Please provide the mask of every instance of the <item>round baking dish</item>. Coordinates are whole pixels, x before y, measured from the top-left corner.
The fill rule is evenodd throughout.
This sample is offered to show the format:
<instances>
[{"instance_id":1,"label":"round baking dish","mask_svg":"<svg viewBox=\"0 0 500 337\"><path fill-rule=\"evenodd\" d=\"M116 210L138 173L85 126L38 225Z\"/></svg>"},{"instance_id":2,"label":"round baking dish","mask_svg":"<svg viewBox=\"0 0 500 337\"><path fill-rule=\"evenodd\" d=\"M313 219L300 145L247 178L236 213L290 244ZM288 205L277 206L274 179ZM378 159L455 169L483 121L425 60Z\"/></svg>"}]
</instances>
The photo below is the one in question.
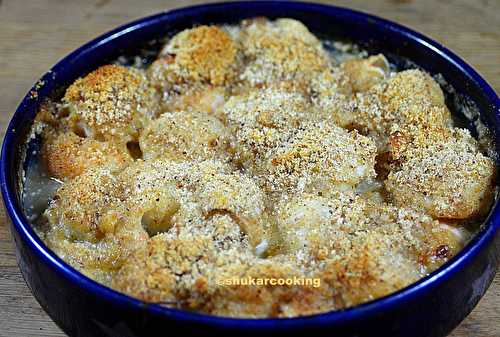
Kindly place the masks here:
<instances>
[{"instance_id":1,"label":"round baking dish","mask_svg":"<svg viewBox=\"0 0 500 337\"><path fill-rule=\"evenodd\" d=\"M478 233L457 256L433 273L408 287L386 297L345 310L304 317L285 319L238 319L218 317L172 309L142 302L107 288L82 275L50 251L36 235L21 209L19 180L23 158L21 150L38 108L45 98L52 96L77 78L125 53L132 53L156 38L198 24L235 22L244 18L258 16L295 18L302 21L315 33L325 37L341 37L356 42L370 52L383 52L394 63L404 68L408 59L432 74L441 74L448 84L446 89L448 102L474 102L480 113L480 119L492 132L497 147L496 151L500 153L500 100L492 88L469 66L453 53L430 39L397 24L362 13L342 8L306 3L280 2L243 2L211 4L180 9L144 18L118 28L86 44L59 62L28 93L16 111L7 129L1 155L1 189L15 244L20 269L33 294L51 317L67 334L74 336L147 336L173 334L208 336L241 336L252 335L295 336L307 334L317 336L444 336L457 326L474 307L489 286L498 268L500 256L500 207L497 201Z\"/></svg>"}]
</instances>

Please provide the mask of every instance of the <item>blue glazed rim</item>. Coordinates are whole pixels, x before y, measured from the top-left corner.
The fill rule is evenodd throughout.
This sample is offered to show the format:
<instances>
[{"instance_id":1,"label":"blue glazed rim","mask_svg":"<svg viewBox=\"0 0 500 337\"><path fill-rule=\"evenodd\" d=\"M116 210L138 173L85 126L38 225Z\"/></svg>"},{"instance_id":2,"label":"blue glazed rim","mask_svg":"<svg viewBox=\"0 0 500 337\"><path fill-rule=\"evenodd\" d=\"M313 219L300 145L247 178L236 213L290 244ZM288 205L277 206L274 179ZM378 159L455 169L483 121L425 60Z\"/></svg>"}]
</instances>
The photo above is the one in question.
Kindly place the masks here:
<instances>
[{"instance_id":1,"label":"blue glazed rim","mask_svg":"<svg viewBox=\"0 0 500 337\"><path fill-rule=\"evenodd\" d=\"M43 261L70 282L115 304L170 317L180 321L245 329L292 328L306 324L320 326L355 320L372 315L413 298L417 297L427 289L444 283L455 273L460 272L463 266L477 255L483 247L493 240L500 227L500 206L497 200L481 229L462 251L436 271L403 289L381 298L346 309L307 316L292 318L262 319L248 319L221 317L164 307L160 305L147 303L118 292L97 283L70 266L52 252L41 240L34 231L22 211L18 201L14 179L10 176L16 167L15 162L16 140L19 136L15 128L21 126L22 116L28 107L33 104L33 92L43 93L43 88L39 90L36 84L24 98L11 120L7 129L2 148L0 163L0 187L8 215L21 238L35 253ZM263 1L258 3L264 6L286 6L290 8L308 10L319 10L339 14L353 21L368 21L419 44L421 48L427 48L445 59L460 71L476 82L491 103L492 111L496 112L492 118L500 122L500 99L492 88L478 73L451 51L432 40L406 27L375 16L344 8L310 3L279 1ZM244 6L243 2L201 5L178 9L146 17L121 26L85 44L58 62L41 80L50 80L61 69L72 65L74 60L84 54L123 35L151 25L167 16L174 18L189 13L195 13L204 9L213 9L218 7L226 11L233 6Z\"/></svg>"}]
</instances>

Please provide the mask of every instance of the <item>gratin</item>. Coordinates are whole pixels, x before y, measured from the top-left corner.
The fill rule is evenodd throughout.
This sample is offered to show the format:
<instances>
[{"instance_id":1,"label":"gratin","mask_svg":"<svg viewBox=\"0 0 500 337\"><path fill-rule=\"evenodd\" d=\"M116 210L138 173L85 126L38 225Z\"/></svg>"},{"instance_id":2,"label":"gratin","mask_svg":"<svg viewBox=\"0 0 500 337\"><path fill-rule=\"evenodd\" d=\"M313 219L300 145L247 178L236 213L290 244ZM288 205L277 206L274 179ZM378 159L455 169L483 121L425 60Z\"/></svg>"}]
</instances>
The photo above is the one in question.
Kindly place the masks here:
<instances>
[{"instance_id":1,"label":"gratin","mask_svg":"<svg viewBox=\"0 0 500 337\"><path fill-rule=\"evenodd\" d=\"M69 85L62 99L43 106L37 116L36 127L43 139L41 158L48 175L61 182L36 229L46 244L67 262L96 281L144 301L217 315L239 317L292 317L345 308L392 293L412 283L442 265L462 248L493 202L496 166L484 147L466 130L455 127L440 87L430 75L417 69L396 72L383 55L352 55L339 61L302 23L291 19L268 20L259 17L229 26L200 26L180 32L168 40L155 61L146 68L108 64ZM321 280L317 285L245 285L220 282L236 278L278 279L305 278Z\"/></svg>"}]
</instances>

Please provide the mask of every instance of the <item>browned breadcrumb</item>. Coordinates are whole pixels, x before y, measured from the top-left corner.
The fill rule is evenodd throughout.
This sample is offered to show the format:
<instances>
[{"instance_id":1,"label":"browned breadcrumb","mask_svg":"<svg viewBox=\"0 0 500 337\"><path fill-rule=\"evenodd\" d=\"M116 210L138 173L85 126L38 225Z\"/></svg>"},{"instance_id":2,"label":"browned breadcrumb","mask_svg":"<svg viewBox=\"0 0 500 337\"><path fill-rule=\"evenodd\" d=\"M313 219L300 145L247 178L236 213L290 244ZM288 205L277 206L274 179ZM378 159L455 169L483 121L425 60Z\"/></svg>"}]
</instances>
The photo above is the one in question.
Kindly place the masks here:
<instances>
[{"instance_id":1,"label":"browned breadcrumb","mask_svg":"<svg viewBox=\"0 0 500 337\"><path fill-rule=\"evenodd\" d=\"M338 67L329 67L311 80L308 91L312 102L316 110L316 114L321 116L326 119L330 119L339 126L346 128L350 128L353 124L356 117L355 113L356 105L352 97L353 93L353 89L350 79L345 71Z\"/></svg>"},{"instance_id":2,"label":"browned breadcrumb","mask_svg":"<svg viewBox=\"0 0 500 337\"><path fill-rule=\"evenodd\" d=\"M427 74L419 70L407 70L395 74L386 81L374 86L367 93L357 93L356 98L356 106L353 127L365 134L372 136L376 141L379 148L385 148L391 128L396 125L420 124L434 126L451 126L451 115L444 102L443 94L438 84Z\"/></svg>"},{"instance_id":3,"label":"browned breadcrumb","mask_svg":"<svg viewBox=\"0 0 500 337\"><path fill-rule=\"evenodd\" d=\"M495 166L493 161L479 152L477 143L466 130L455 128L438 128L415 126L409 126L393 132L391 136L390 151L392 158L395 162L394 167L389 174L386 182L386 186L397 205L410 205L425 210L437 218L463 219L483 214L487 211L493 191L493 180L495 173Z\"/></svg>"},{"instance_id":4,"label":"browned breadcrumb","mask_svg":"<svg viewBox=\"0 0 500 337\"><path fill-rule=\"evenodd\" d=\"M224 117L235 137L233 146L236 152L236 158L244 166L254 165L258 161L273 148L277 146L279 141L284 137L288 129L299 127L304 121L315 119L316 115L311 112L311 106L306 97L299 93L283 90L276 87L272 87L262 90L252 90L244 94L231 97L224 106Z\"/></svg>"},{"instance_id":5,"label":"browned breadcrumb","mask_svg":"<svg viewBox=\"0 0 500 337\"><path fill-rule=\"evenodd\" d=\"M173 235L167 233L159 235L150 240L148 247L138 250L116 276L113 284L117 289L154 302L168 303L169 305L191 310L199 310L219 315L227 315L249 317L293 316L305 312L314 313L333 304L330 298L331 291L327 289L309 289L302 287L251 287L218 285L217 280L236 276L243 277L291 277L300 275L300 271L291 263L277 259L259 260L247 252L236 246L223 249L217 248L211 235L199 233L187 233L182 231ZM222 216L216 222L231 222L230 218ZM214 222L208 221L207 226L212 227Z\"/></svg>"},{"instance_id":6,"label":"browned breadcrumb","mask_svg":"<svg viewBox=\"0 0 500 337\"><path fill-rule=\"evenodd\" d=\"M237 44L225 30L214 26L202 26L183 31L175 35L166 45L162 51L160 57L148 68L147 73L149 80L161 98L160 106L162 111L183 111L187 110L202 111L207 113L216 114L224 102L227 88L225 86L233 81L240 66Z\"/></svg>"},{"instance_id":7,"label":"browned breadcrumb","mask_svg":"<svg viewBox=\"0 0 500 337\"><path fill-rule=\"evenodd\" d=\"M189 225L196 223L202 224L206 218L218 214L229 215L249 238L253 245L258 244L265 230L265 219L261 216L264 211L265 195L252 179L243 174L236 172L228 165L214 160L198 162L174 162L163 160L143 161L129 167L121 173L120 178L124 182L132 185L127 192L130 202L140 205L144 200L144 195L156 190L162 190L171 195L178 205L173 215L175 223Z\"/></svg>"},{"instance_id":8,"label":"browned breadcrumb","mask_svg":"<svg viewBox=\"0 0 500 337\"><path fill-rule=\"evenodd\" d=\"M45 104L36 118L44 140L42 155L51 176L65 179L44 214L47 222L43 237L48 246L81 272L115 289L145 301L217 315L240 317L292 317L341 309L384 296L405 287L442 265L462 248L472 233L456 220L479 221L493 199L495 166L467 131L454 128L439 85L426 73L417 69L392 73L383 54L335 62L318 39L298 20L256 18L223 27L201 26L179 32L168 41L157 59L145 70L112 65L104 66L72 84L60 104ZM298 285L237 285L220 282L237 278L315 278L321 282L317 287Z\"/></svg>"},{"instance_id":9,"label":"browned breadcrumb","mask_svg":"<svg viewBox=\"0 0 500 337\"><path fill-rule=\"evenodd\" d=\"M141 134L139 140L140 147L143 153L144 159L148 159L161 157L176 160L222 158L227 157L227 151L230 141L229 133L225 126L216 118L210 115L200 112L191 112L181 111L173 113L166 113L162 115L157 119L149 122Z\"/></svg>"},{"instance_id":10,"label":"browned breadcrumb","mask_svg":"<svg viewBox=\"0 0 500 337\"><path fill-rule=\"evenodd\" d=\"M263 178L271 190L285 191L294 190L299 191L312 189L323 190L332 188L347 189L354 187L362 181L376 177L374 169L376 151L376 147L370 139L359 134L355 131L349 132L331 123L323 122L308 122L295 129L290 129L288 137L265 155L262 165L257 166L257 174Z\"/></svg>"},{"instance_id":11,"label":"browned breadcrumb","mask_svg":"<svg viewBox=\"0 0 500 337\"><path fill-rule=\"evenodd\" d=\"M99 168L94 170L90 170L63 185L56 194L46 213L50 221L68 227L68 234L73 238L80 240L96 241L102 235L98 226L102 216L106 212L106 208L112 204L120 203L121 199L116 177L108 168Z\"/></svg>"},{"instance_id":12,"label":"browned breadcrumb","mask_svg":"<svg viewBox=\"0 0 500 337\"><path fill-rule=\"evenodd\" d=\"M59 189L45 214L51 226L46 235L46 241L49 247L75 267L83 271L86 275L96 278L102 282L108 283L112 272L117 270L126 257L129 251L135 249L146 242L147 235L141 224L140 219L131 219L122 204L124 198L123 189L113 172L108 168L97 168L86 171L81 175L67 182Z\"/></svg>"},{"instance_id":13,"label":"browned breadcrumb","mask_svg":"<svg viewBox=\"0 0 500 337\"><path fill-rule=\"evenodd\" d=\"M175 35L167 44L162 51L161 54L166 57L170 66L166 70L171 71L178 77L188 81L204 81L213 85L221 85L225 83L234 76L233 69L236 60L237 48L235 43L225 31L215 26L200 26L195 28L185 30Z\"/></svg>"},{"instance_id":14,"label":"browned breadcrumb","mask_svg":"<svg viewBox=\"0 0 500 337\"><path fill-rule=\"evenodd\" d=\"M253 86L264 85L279 81L296 81L295 85L299 86L306 81L329 65L330 61L319 40L301 23L295 20L287 19L279 19L275 21L261 20L250 20L246 21L240 34L243 53L249 62L239 77Z\"/></svg>"},{"instance_id":15,"label":"browned breadcrumb","mask_svg":"<svg viewBox=\"0 0 500 337\"><path fill-rule=\"evenodd\" d=\"M59 179L71 179L81 174L88 169L93 169L102 166L109 166L117 169L129 163L132 159L129 154L123 146L118 145L113 142L103 142L88 138L82 138L71 132L67 132L61 133L46 131L42 150L42 154L49 174Z\"/></svg>"},{"instance_id":16,"label":"browned breadcrumb","mask_svg":"<svg viewBox=\"0 0 500 337\"><path fill-rule=\"evenodd\" d=\"M144 75L141 71L114 65L107 65L101 67L73 83L67 90L63 99L64 108L68 110L68 124L71 129L88 137L94 138L115 139L126 142L131 139L136 138L148 113L153 115L152 107L155 99L154 92L148 86Z\"/></svg>"}]
</instances>

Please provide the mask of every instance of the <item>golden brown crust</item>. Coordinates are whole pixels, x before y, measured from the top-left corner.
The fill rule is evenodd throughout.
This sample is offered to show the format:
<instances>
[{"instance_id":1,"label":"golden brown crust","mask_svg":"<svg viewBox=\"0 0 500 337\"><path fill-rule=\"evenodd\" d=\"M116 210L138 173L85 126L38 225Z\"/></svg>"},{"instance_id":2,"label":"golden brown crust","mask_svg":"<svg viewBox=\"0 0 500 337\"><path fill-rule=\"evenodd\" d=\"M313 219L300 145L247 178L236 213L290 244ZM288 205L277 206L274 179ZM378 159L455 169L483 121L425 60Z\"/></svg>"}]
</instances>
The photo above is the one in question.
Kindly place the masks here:
<instances>
[{"instance_id":1,"label":"golden brown crust","mask_svg":"<svg viewBox=\"0 0 500 337\"><path fill-rule=\"evenodd\" d=\"M140 222L130 217L126 209L122 207L123 196L124 191L113 172L106 168L97 168L92 170L88 170L79 176L67 182L58 190L45 215L49 222L49 229L46 235L46 241L49 247L75 267L87 275L107 284L110 280L111 274L119 268L130 251L145 243L147 239L147 235Z\"/></svg>"},{"instance_id":2,"label":"golden brown crust","mask_svg":"<svg viewBox=\"0 0 500 337\"><path fill-rule=\"evenodd\" d=\"M249 169L275 147L286 134L290 128L296 128L306 121L317 118L311 111L312 107L305 96L301 93L285 90L278 87L271 87L261 90L250 90L244 94L232 96L223 107L224 118L234 136L234 143L235 157L238 162Z\"/></svg>"},{"instance_id":3,"label":"golden brown crust","mask_svg":"<svg viewBox=\"0 0 500 337\"><path fill-rule=\"evenodd\" d=\"M42 151L42 157L45 161L48 172L50 175L59 179L71 179L81 174L86 170L108 165L118 169L132 161L132 159L124 147L111 142L107 142L86 138L82 138L71 132L59 133L47 131L44 136L44 141Z\"/></svg>"},{"instance_id":4,"label":"golden brown crust","mask_svg":"<svg viewBox=\"0 0 500 337\"><path fill-rule=\"evenodd\" d=\"M391 73L384 55L333 60L320 41L297 20L256 18L229 27L202 26L180 32L168 41L159 58L145 71L108 64L70 85L61 104L44 105L36 120L44 139L42 154L51 176L65 179L45 213L46 229L42 235L49 247L83 273L115 289L145 301L216 315L240 317L293 317L344 308L378 298L405 287L442 265L461 249L471 235L460 222L473 222L487 210L493 194L495 166L467 131L451 127L451 119L439 85L427 74L417 69ZM279 279L291 284L271 284Z\"/></svg>"},{"instance_id":5,"label":"golden brown crust","mask_svg":"<svg viewBox=\"0 0 500 337\"><path fill-rule=\"evenodd\" d=\"M364 134L372 136L376 141L379 149L385 148L390 130L395 126L403 126L413 124L417 124L441 127L447 127L451 125L451 115L444 102L443 94L438 84L427 74L419 70L407 70L395 74L386 81L374 86L367 93L357 93L356 98L356 106L353 126Z\"/></svg>"},{"instance_id":6,"label":"golden brown crust","mask_svg":"<svg viewBox=\"0 0 500 337\"><path fill-rule=\"evenodd\" d=\"M164 47L159 58L148 67L147 76L151 84L161 98L160 106L162 111L184 111L188 110L199 111L217 115L225 99L227 88L236 78L237 72L241 65L239 60L237 44L225 30L215 26L201 26L183 31L174 36Z\"/></svg>"},{"instance_id":7,"label":"golden brown crust","mask_svg":"<svg viewBox=\"0 0 500 337\"><path fill-rule=\"evenodd\" d=\"M236 60L237 49L236 45L228 33L216 26L200 26L195 28L185 30L175 35L162 50L162 54L168 59L174 73L179 77L189 82L206 82L213 85L222 85L229 81L235 76L233 67Z\"/></svg>"},{"instance_id":8,"label":"golden brown crust","mask_svg":"<svg viewBox=\"0 0 500 337\"><path fill-rule=\"evenodd\" d=\"M397 205L411 205L416 208L423 209L436 218L463 219L481 215L488 210L493 194L493 182L495 174L495 166L492 160L480 153L477 142L471 137L468 131L456 128L450 129L414 126L408 126L392 133L390 143L390 149L394 168L387 177L386 186Z\"/></svg>"},{"instance_id":9,"label":"golden brown crust","mask_svg":"<svg viewBox=\"0 0 500 337\"><path fill-rule=\"evenodd\" d=\"M115 65L104 65L86 76L77 80L68 88L62 101L68 111L67 123L70 129L87 137L99 139L112 139L124 142L137 137L145 118L149 115L154 115L151 107L155 102L155 94L146 84L144 74L137 70Z\"/></svg>"},{"instance_id":10,"label":"golden brown crust","mask_svg":"<svg viewBox=\"0 0 500 337\"><path fill-rule=\"evenodd\" d=\"M239 77L253 86L266 85L282 81L292 81L299 88L305 83L316 73L320 72L330 64L327 54L323 49L320 41L300 22L292 19L279 19L273 22L265 20L250 20L246 22L240 35L243 53L250 61Z\"/></svg>"},{"instance_id":11,"label":"golden brown crust","mask_svg":"<svg viewBox=\"0 0 500 337\"><path fill-rule=\"evenodd\" d=\"M354 187L361 182L375 177L374 164L375 166L376 147L370 139L359 134L355 131L349 132L331 123L323 122L309 122L296 129L291 130L289 136L266 155L262 165L257 168L257 172L266 182L271 191L281 191L322 190L331 188L348 189Z\"/></svg>"},{"instance_id":12,"label":"golden brown crust","mask_svg":"<svg viewBox=\"0 0 500 337\"><path fill-rule=\"evenodd\" d=\"M271 317L294 316L300 313L314 313L333 304L328 298L331 293L328 289L319 289L296 286L279 287L267 286L252 286L224 285L219 282L237 275L242 278L257 277L282 278L301 275L291 264L284 261L263 260L259 261L242 251L228 250L216 252L212 240L206 236L191 237L181 234L176 237L169 235L158 235L149 242L148 247L137 251L124 266L113 281L114 287L127 293L152 302L158 302L185 309L198 310L217 315L248 317Z\"/></svg>"},{"instance_id":13,"label":"golden brown crust","mask_svg":"<svg viewBox=\"0 0 500 337\"><path fill-rule=\"evenodd\" d=\"M139 140L144 159L149 159L161 157L174 160L201 160L213 158L227 158L227 151L230 141L229 133L225 126L216 118L205 113L197 112L180 111L173 113L165 113L157 119L149 122L141 134Z\"/></svg>"}]
</instances>

